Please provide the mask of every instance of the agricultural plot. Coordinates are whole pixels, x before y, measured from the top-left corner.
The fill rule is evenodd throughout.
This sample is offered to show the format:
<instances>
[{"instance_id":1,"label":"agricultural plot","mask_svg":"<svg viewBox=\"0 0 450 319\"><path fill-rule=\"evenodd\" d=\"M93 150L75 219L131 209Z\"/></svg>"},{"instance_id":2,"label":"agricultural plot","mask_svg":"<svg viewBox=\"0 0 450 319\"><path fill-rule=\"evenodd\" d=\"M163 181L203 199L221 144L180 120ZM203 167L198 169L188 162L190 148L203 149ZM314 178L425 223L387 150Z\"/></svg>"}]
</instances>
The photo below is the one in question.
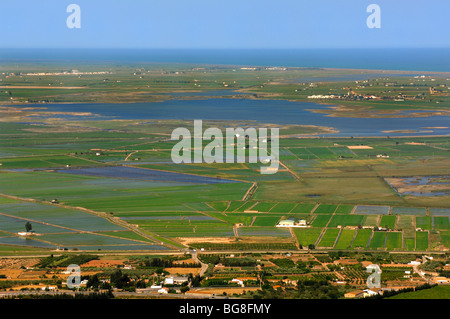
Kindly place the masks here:
<instances>
[{"instance_id":1,"label":"agricultural plot","mask_svg":"<svg viewBox=\"0 0 450 319\"><path fill-rule=\"evenodd\" d=\"M322 228L293 228L294 234L295 234L299 244L303 246L307 246L311 244L315 244L318 238L322 231Z\"/></svg>"},{"instance_id":2,"label":"agricultural plot","mask_svg":"<svg viewBox=\"0 0 450 319\"><path fill-rule=\"evenodd\" d=\"M376 249L383 248L385 247L386 239L386 232L373 232L373 235L370 241L369 246L370 249Z\"/></svg>"},{"instance_id":3,"label":"agricultural plot","mask_svg":"<svg viewBox=\"0 0 450 319\"><path fill-rule=\"evenodd\" d=\"M397 222L398 228L403 229L413 229L414 227L413 223L415 218L414 216L400 215L402 216L398 216L398 220Z\"/></svg>"},{"instance_id":4,"label":"agricultural plot","mask_svg":"<svg viewBox=\"0 0 450 319\"><path fill-rule=\"evenodd\" d=\"M293 153L288 150L290 149L283 148L279 150L279 155L281 160L296 160L297 158Z\"/></svg>"},{"instance_id":5,"label":"agricultural plot","mask_svg":"<svg viewBox=\"0 0 450 319\"><path fill-rule=\"evenodd\" d=\"M396 221L396 216L388 215L390 216L383 216L381 217L380 226L386 228L391 229L395 229Z\"/></svg>"},{"instance_id":6,"label":"agricultural plot","mask_svg":"<svg viewBox=\"0 0 450 319\"><path fill-rule=\"evenodd\" d=\"M416 251L424 251L428 249L429 245L429 236L428 238L429 233L424 231L418 231L420 232L416 232Z\"/></svg>"},{"instance_id":7,"label":"agricultural plot","mask_svg":"<svg viewBox=\"0 0 450 319\"><path fill-rule=\"evenodd\" d=\"M148 226L142 226L141 228L157 234L171 238L184 237L234 237L233 226L229 225L220 226L218 225L213 227L210 225L173 225L175 226L167 225L155 225L153 224Z\"/></svg>"},{"instance_id":8,"label":"agricultural plot","mask_svg":"<svg viewBox=\"0 0 450 319\"><path fill-rule=\"evenodd\" d=\"M227 208L229 203L227 202L229 201L221 201L219 202L208 202L208 206L209 204L214 210L219 211L225 211Z\"/></svg>"},{"instance_id":9,"label":"agricultural plot","mask_svg":"<svg viewBox=\"0 0 450 319\"><path fill-rule=\"evenodd\" d=\"M333 247L335 243L337 237L340 231L339 229L328 228L325 233L322 237L318 245L320 247Z\"/></svg>"},{"instance_id":10,"label":"agricultural plot","mask_svg":"<svg viewBox=\"0 0 450 319\"><path fill-rule=\"evenodd\" d=\"M276 204L277 203L269 202L259 202L254 207L253 206L251 210L254 210L260 212L269 212Z\"/></svg>"},{"instance_id":11,"label":"agricultural plot","mask_svg":"<svg viewBox=\"0 0 450 319\"><path fill-rule=\"evenodd\" d=\"M0 197L0 205L5 204L9 204L20 203L20 201L19 201L5 197Z\"/></svg>"},{"instance_id":12,"label":"agricultural plot","mask_svg":"<svg viewBox=\"0 0 450 319\"><path fill-rule=\"evenodd\" d=\"M7 232L1 231L0 232L0 237L11 237L11 234Z\"/></svg>"},{"instance_id":13,"label":"agricultural plot","mask_svg":"<svg viewBox=\"0 0 450 319\"><path fill-rule=\"evenodd\" d=\"M278 222L280 219L281 218L274 216L276 217L269 216L271 217L261 216L257 216L252 226L275 226Z\"/></svg>"},{"instance_id":14,"label":"agricultural plot","mask_svg":"<svg viewBox=\"0 0 450 319\"><path fill-rule=\"evenodd\" d=\"M239 210L239 208L245 204L245 202L243 201L231 201L227 209L226 208L226 212L231 212Z\"/></svg>"},{"instance_id":15,"label":"agricultural plot","mask_svg":"<svg viewBox=\"0 0 450 319\"><path fill-rule=\"evenodd\" d=\"M432 230L432 217L430 216L417 216L416 219L416 227L419 228L426 230Z\"/></svg>"},{"instance_id":16,"label":"agricultural plot","mask_svg":"<svg viewBox=\"0 0 450 319\"><path fill-rule=\"evenodd\" d=\"M332 215L328 214L321 214L319 215L315 215L315 217L312 223L312 226L315 227L325 227L328 223Z\"/></svg>"},{"instance_id":17,"label":"agricultural plot","mask_svg":"<svg viewBox=\"0 0 450 319\"><path fill-rule=\"evenodd\" d=\"M335 159L339 157L328 148L326 147L309 147L308 150L310 152L318 157L318 158L323 159Z\"/></svg>"},{"instance_id":18,"label":"agricultural plot","mask_svg":"<svg viewBox=\"0 0 450 319\"><path fill-rule=\"evenodd\" d=\"M379 218L379 216L377 215L365 215L362 222L362 226L369 226L374 227L378 226Z\"/></svg>"},{"instance_id":19,"label":"agricultural plot","mask_svg":"<svg viewBox=\"0 0 450 319\"><path fill-rule=\"evenodd\" d=\"M227 213L226 215L219 213L208 213L208 215L214 217L216 220L223 221L232 225L236 224L241 223L245 226L250 226L252 222L254 216L247 213Z\"/></svg>"},{"instance_id":20,"label":"agricultural plot","mask_svg":"<svg viewBox=\"0 0 450 319\"><path fill-rule=\"evenodd\" d=\"M373 206L361 205L357 205L354 213L357 214L363 214L382 215L388 215L390 208L389 206Z\"/></svg>"},{"instance_id":21,"label":"agricultural plot","mask_svg":"<svg viewBox=\"0 0 450 319\"><path fill-rule=\"evenodd\" d=\"M393 207L391 212L395 215L416 215L420 216L421 215L425 216L426 214L426 208L412 207Z\"/></svg>"},{"instance_id":22,"label":"agricultural plot","mask_svg":"<svg viewBox=\"0 0 450 319\"><path fill-rule=\"evenodd\" d=\"M251 210L252 208L256 203L257 202L249 201L247 202L246 202L235 211L243 212L247 210Z\"/></svg>"},{"instance_id":23,"label":"agricultural plot","mask_svg":"<svg viewBox=\"0 0 450 319\"><path fill-rule=\"evenodd\" d=\"M450 230L450 220L449 222L450 217L440 217L434 216L432 217L433 229L436 230Z\"/></svg>"},{"instance_id":24,"label":"agricultural plot","mask_svg":"<svg viewBox=\"0 0 450 319\"><path fill-rule=\"evenodd\" d=\"M316 206L316 204L306 203L301 203L296 206L296 207L292 209L290 213L295 214L307 214L311 213L312 209Z\"/></svg>"},{"instance_id":25,"label":"agricultural plot","mask_svg":"<svg viewBox=\"0 0 450 319\"><path fill-rule=\"evenodd\" d=\"M208 225L215 226L224 224L224 222L213 217L213 216L198 214L199 215L179 216L172 216L175 218L168 218L171 216L160 218L160 215L156 218L151 218L152 216L149 216L150 218L144 217L139 218L135 219L127 219L126 221L132 224L136 224L140 226L162 225L163 226L165 225L174 227L179 226L185 226Z\"/></svg>"},{"instance_id":26,"label":"agricultural plot","mask_svg":"<svg viewBox=\"0 0 450 319\"><path fill-rule=\"evenodd\" d=\"M144 169L136 167L120 166L112 166L110 167L95 167L72 169L65 169L59 170L59 172L68 174L83 175L101 177L125 178L135 180L157 181L187 183L201 184L230 183L237 183L234 181L223 179L187 174L176 173L150 169Z\"/></svg>"},{"instance_id":27,"label":"agricultural plot","mask_svg":"<svg viewBox=\"0 0 450 319\"><path fill-rule=\"evenodd\" d=\"M25 225L27 220L6 216L0 215L0 230L15 234L25 231ZM60 227L47 225L45 224L34 222L31 222L33 232L34 231L37 234L61 233L75 232L77 230L70 230Z\"/></svg>"},{"instance_id":28,"label":"agricultural plot","mask_svg":"<svg viewBox=\"0 0 450 319\"><path fill-rule=\"evenodd\" d=\"M28 219L32 222L35 221L38 223L47 223L53 226L58 226L67 228L71 230L84 231L96 231L119 230L124 230L124 228L110 222L103 218L99 217L80 211L71 209L67 209L56 206L46 205L34 203L21 203L17 204L6 204L0 206L0 212L14 217Z\"/></svg>"},{"instance_id":29,"label":"agricultural plot","mask_svg":"<svg viewBox=\"0 0 450 319\"><path fill-rule=\"evenodd\" d=\"M77 248L81 246L94 246L98 247L103 246L118 246L126 248L125 246L132 245L142 245L142 242L114 237L110 236L106 236L98 234L84 233L77 233L75 234L50 234L41 236L38 238L47 241L59 246L72 249Z\"/></svg>"},{"instance_id":30,"label":"agricultural plot","mask_svg":"<svg viewBox=\"0 0 450 319\"><path fill-rule=\"evenodd\" d=\"M2 169L11 169L34 168L61 168L67 165L76 166L92 166L92 162L83 159L66 156L37 156L35 157L11 158L3 158L1 162L2 162Z\"/></svg>"},{"instance_id":31,"label":"agricultural plot","mask_svg":"<svg viewBox=\"0 0 450 319\"><path fill-rule=\"evenodd\" d=\"M289 148L288 150L293 154L299 159L305 160L318 159L319 157L311 152L306 148Z\"/></svg>"},{"instance_id":32,"label":"agricultural plot","mask_svg":"<svg viewBox=\"0 0 450 319\"><path fill-rule=\"evenodd\" d=\"M437 216L450 216L450 209L446 209L440 208L442 209L436 208L430 208L429 211L430 215Z\"/></svg>"},{"instance_id":33,"label":"agricultural plot","mask_svg":"<svg viewBox=\"0 0 450 319\"><path fill-rule=\"evenodd\" d=\"M333 214L337 208L338 205L334 205L322 204L315 209L313 213L316 214Z\"/></svg>"},{"instance_id":34,"label":"agricultural plot","mask_svg":"<svg viewBox=\"0 0 450 319\"><path fill-rule=\"evenodd\" d=\"M372 233L372 230L370 229L359 229L353 243L352 248L367 248L368 243Z\"/></svg>"},{"instance_id":35,"label":"agricultural plot","mask_svg":"<svg viewBox=\"0 0 450 319\"><path fill-rule=\"evenodd\" d=\"M142 241L151 243L155 243L154 242L146 238L142 237L134 232L130 231L116 231L112 232L101 232L100 234L102 235L118 237L125 239L128 239L142 242Z\"/></svg>"},{"instance_id":36,"label":"agricultural plot","mask_svg":"<svg viewBox=\"0 0 450 319\"><path fill-rule=\"evenodd\" d=\"M193 210L196 211L204 211L202 212L215 211L210 206L205 203L201 202L197 203L193 203L185 204L188 208Z\"/></svg>"},{"instance_id":37,"label":"agricultural plot","mask_svg":"<svg viewBox=\"0 0 450 319\"><path fill-rule=\"evenodd\" d=\"M409 251L414 251L415 247L415 239L413 238L404 238L404 249L405 249Z\"/></svg>"},{"instance_id":38,"label":"agricultural plot","mask_svg":"<svg viewBox=\"0 0 450 319\"><path fill-rule=\"evenodd\" d=\"M43 248L56 249L57 247L56 245L38 240L31 239L27 238L17 237L1 237L0 240L0 245L8 245L21 246L33 248Z\"/></svg>"},{"instance_id":39,"label":"agricultural plot","mask_svg":"<svg viewBox=\"0 0 450 319\"><path fill-rule=\"evenodd\" d=\"M328 223L328 227L332 227L343 226L341 227L350 226L355 226L362 225L364 218L364 216L360 215L333 215L329 224Z\"/></svg>"},{"instance_id":40,"label":"agricultural plot","mask_svg":"<svg viewBox=\"0 0 450 319\"><path fill-rule=\"evenodd\" d=\"M444 246L448 248L450 248L450 231L441 231L440 233L441 241Z\"/></svg>"},{"instance_id":41,"label":"agricultural plot","mask_svg":"<svg viewBox=\"0 0 450 319\"><path fill-rule=\"evenodd\" d=\"M352 205L339 205L335 212L335 214L350 214L354 208L354 206Z\"/></svg>"},{"instance_id":42,"label":"agricultural plot","mask_svg":"<svg viewBox=\"0 0 450 319\"><path fill-rule=\"evenodd\" d=\"M389 251L394 250L398 250L402 248L402 232L388 232L387 235L386 243L386 247Z\"/></svg>"},{"instance_id":43,"label":"agricultural plot","mask_svg":"<svg viewBox=\"0 0 450 319\"><path fill-rule=\"evenodd\" d=\"M339 156L351 157L355 156L353 152L349 149L346 147L329 147L328 149L336 155Z\"/></svg>"},{"instance_id":44,"label":"agricultural plot","mask_svg":"<svg viewBox=\"0 0 450 319\"><path fill-rule=\"evenodd\" d=\"M270 212L283 213L289 213L293 208L297 206L297 204L295 203L278 203L272 208Z\"/></svg>"},{"instance_id":45,"label":"agricultural plot","mask_svg":"<svg viewBox=\"0 0 450 319\"><path fill-rule=\"evenodd\" d=\"M353 238L354 238L357 231L355 230L353 230L343 229L340 234L339 238L334 248L337 249L350 249L350 248L352 245Z\"/></svg>"},{"instance_id":46,"label":"agricultural plot","mask_svg":"<svg viewBox=\"0 0 450 319\"><path fill-rule=\"evenodd\" d=\"M278 228L270 227L257 227L251 226L253 227L243 227L238 229L238 235L241 237L249 236L268 237L285 237L283 238L291 237L291 232L287 229Z\"/></svg>"}]
</instances>

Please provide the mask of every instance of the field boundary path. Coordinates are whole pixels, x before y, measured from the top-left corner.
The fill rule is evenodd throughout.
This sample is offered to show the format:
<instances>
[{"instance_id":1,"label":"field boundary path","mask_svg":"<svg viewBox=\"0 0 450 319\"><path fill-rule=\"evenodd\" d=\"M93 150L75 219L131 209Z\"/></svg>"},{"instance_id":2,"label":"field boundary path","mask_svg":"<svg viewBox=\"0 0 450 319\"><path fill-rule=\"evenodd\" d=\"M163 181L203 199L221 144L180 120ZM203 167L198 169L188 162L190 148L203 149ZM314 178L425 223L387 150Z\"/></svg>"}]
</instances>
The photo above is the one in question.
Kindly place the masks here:
<instances>
[{"instance_id":1,"label":"field boundary path","mask_svg":"<svg viewBox=\"0 0 450 319\"><path fill-rule=\"evenodd\" d=\"M293 238L295 242L295 244L298 250L300 250L300 245L296 236L292 227L289 227L289 232L290 230L291 235Z\"/></svg>"},{"instance_id":2,"label":"field boundary path","mask_svg":"<svg viewBox=\"0 0 450 319\"><path fill-rule=\"evenodd\" d=\"M349 247L353 247L353 244L357 236L358 232L358 231L359 230L355 231L350 244Z\"/></svg>"},{"instance_id":3,"label":"field boundary path","mask_svg":"<svg viewBox=\"0 0 450 319\"><path fill-rule=\"evenodd\" d=\"M280 165L284 167L288 172L289 174L293 176L296 181L301 181L301 178L293 171L287 166L283 163L280 161L279 160Z\"/></svg>"},{"instance_id":4,"label":"field boundary path","mask_svg":"<svg viewBox=\"0 0 450 319\"><path fill-rule=\"evenodd\" d=\"M247 191L245 195L244 195L242 200L245 201L246 201L251 198L256 191L257 190L258 184L257 182L254 182Z\"/></svg>"},{"instance_id":5,"label":"field boundary path","mask_svg":"<svg viewBox=\"0 0 450 319\"><path fill-rule=\"evenodd\" d=\"M197 263L201 264L201 269L198 276L203 277L204 273L206 272L208 268L208 264L203 263L199 258L198 260L198 254L196 250L192 252L192 259Z\"/></svg>"},{"instance_id":6,"label":"field boundary path","mask_svg":"<svg viewBox=\"0 0 450 319\"><path fill-rule=\"evenodd\" d=\"M344 228L341 228L339 231L339 232L333 244L332 248L334 248L339 240L340 237L342 233Z\"/></svg>"}]
</instances>

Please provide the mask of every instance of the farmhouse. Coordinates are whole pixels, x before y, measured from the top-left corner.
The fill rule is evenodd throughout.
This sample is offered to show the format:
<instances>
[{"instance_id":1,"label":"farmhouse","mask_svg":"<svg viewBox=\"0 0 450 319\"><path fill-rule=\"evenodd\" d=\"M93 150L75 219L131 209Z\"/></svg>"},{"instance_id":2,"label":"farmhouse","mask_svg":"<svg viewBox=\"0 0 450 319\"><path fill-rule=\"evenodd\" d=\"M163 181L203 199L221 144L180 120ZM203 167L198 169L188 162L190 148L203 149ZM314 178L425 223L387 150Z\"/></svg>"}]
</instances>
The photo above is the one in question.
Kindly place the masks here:
<instances>
[{"instance_id":1,"label":"farmhouse","mask_svg":"<svg viewBox=\"0 0 450 319\"><path fill-rule=\"evenodd\" d=\"M291 219L286 219L288 220L282 220L275 226L278 227L309 227L309 226L306 221L307 220L299 220L297 223L295 220Z\"/></svg>"},{"instance_id":2,"label":"farmhouse","mask_svg":"<svg viewBox=\"0 0 450 319\"><path fill-rule=\"evenodd\" d=\"M242 287L244 287L244 283L243 280L236 278L233 279L229 282L232 283L236 283Z\"/></svg>"},{"instance_id":3,"label":"farmhouse","mask_svg":"<svg viewBox=\"0 0 450 319\"><path fill-rule=\"evenodd\" d=\"M365 292L362 290L354 290L356 291L352 291L345 294L344 295L345 298L363 298L365 296Z\"/></svg>"},{"instance_id":4,"label":"farmhouse","mask_svg":"<svg viewBox=\"0 0 450 319\"><path fill-rule=\"evenodd\" d=\"M188 278L184 276L169 276L171 277L166 277L164 281L164 284L169 285L180 285L188 281Z\"/></svg>"},{"instance_id":5,"label":"farmhouse","mask_svg":"<svg viewBox=\"0 0 450 319\"><path fill-rule=\"evenodd\" d=\"M383 292L381 288L368 288L370 289L366 289L362 290L366 293L365 297L368 296L373 296L382 294Z\"/></svg>"},{"instance_id":6,"label":"farmhouse","mask_svg":"<svg viewBox=\"0 0 450 319\"><path fill-rule=\"evenodd\" d=\"M160 284L152 284L150 288L153 289L161 289L162 287L162 285Z\"/></svg>"},{"instance_id":7,"label":"farmhouse","mask_svg":"<svg viewBox=\"0 0 450 319\"><path fill-rule=\"evenodd\" d=\"M352 291L345 294L344 295L345 298L364 298L381 294L383 293L383 290L380 288L369 288L371 289L358 290Z\"/></svg>"},{"instance_id":8,"label":"farmhouse","mask_svg":"<svg viewBox=\"0 0 450 319\"><path fill-rule=\"evenodd\" d=\"M31 232L18 232L17 234L20 236L27 236L38 235L33 231L29 231Z\"/></svg>"},{"instance_id":9,"label":"farmhouse","mask_svg":"<svg viewBox=\"0 0 450 319\"><path fill-rule=\"evenodd\" d=\"M433 277L432 279L432 283L437 284L450 284L450 279L445 277Z\"/></svg>"},{"instance_id":10,"label":"farmhouse","mask_svg":"<svg viewBox=\"0 0 450 319\"><path fill-rule=\"evenodd\" d=\"M295 225L295 221L293 220L289 220L290 219L286 220L283 220L279 222L276 226L279 227L293 227Z\"/></svg>"}]
</instances>

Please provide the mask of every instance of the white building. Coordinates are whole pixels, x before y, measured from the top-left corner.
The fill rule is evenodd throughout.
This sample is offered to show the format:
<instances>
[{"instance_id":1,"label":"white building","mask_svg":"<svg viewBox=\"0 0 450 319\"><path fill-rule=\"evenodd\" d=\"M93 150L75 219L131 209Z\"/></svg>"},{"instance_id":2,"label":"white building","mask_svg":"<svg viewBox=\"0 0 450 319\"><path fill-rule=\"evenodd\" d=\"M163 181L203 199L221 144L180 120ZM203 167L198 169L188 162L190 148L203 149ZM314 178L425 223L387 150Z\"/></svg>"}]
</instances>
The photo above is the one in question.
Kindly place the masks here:
<instances>
[{"instance_id":1,"label":"white building","mask_svg":"<svg viewBox=\"0 0 450 319\"><path fill-rule=\"evenodd\" d=\"M153 286L152 284L150 288L153 289L161 289L162 287L162 285L161 284L157 285L153 284Z\"/></svg>"},{"instance_id":2,"label":"white building","mask_svg":"<svg viewBox=\"0 0 450 319\"><path fill-rule=\"evenodd\" d=\"M297 222L291 219L286 219L288 220L282 220L275 226L278 227L309 227L309 226L306 221L307 220L300 220Z\"/></svg>"},{"instance_id":3,"label":"white building","mask_svg":"<svg viewBox=\"0 0 450 319\"><path fill-rule=\"evenodd\" d=\"M166 277L164 281L164 284L169 285L180 285L188 281L188 278L184 276L169 276L171 277Z\"/></svg>"},{"instance_id":4,"label":"white building","mask_svg":"<svg viewBox=\"0 0 450 319\"><path fill-rule=\"evenodd\" d=\"M230 281L232 283L236 283L242 287L244 287L244 282L242 280L235 278Z\"/></svg>"},{"instance_id":5,"label":"white building","mask_svg":"<svg viewBox=\"0 0 450 319\"><path fill-rule=\"evenodd\" d=\"M277 227L293 227L295 223L295 221L293 220L284 220L280 221L277 225Z\"/></svg>"},{"instance_id":6,"label":"white building","mask_svg":"<svg viewBox=\"0 0 450 319\"><path fill-rule=\"evenodd\" d=\"M157 291L159 294L168 294L169 290L168 288L162 288Z\"/></svg>"}]
</instances>

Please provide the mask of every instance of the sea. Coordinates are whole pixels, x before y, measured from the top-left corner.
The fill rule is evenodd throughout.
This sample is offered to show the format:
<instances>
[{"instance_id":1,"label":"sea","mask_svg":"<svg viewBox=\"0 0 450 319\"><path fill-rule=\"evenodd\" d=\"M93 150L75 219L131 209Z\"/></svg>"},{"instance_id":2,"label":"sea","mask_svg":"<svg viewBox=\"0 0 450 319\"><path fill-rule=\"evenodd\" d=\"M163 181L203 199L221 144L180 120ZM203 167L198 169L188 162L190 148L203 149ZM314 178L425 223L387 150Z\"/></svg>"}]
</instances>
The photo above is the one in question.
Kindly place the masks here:
<instances>
[{"instance_id":1,"label":"sea","mask_svg":"<svg viewBox=\"0 0 450 319\"><path fill-rule=\"evenodd\" d=\"M340 49L191 49L83 49L79 48L49 49L26 49L0 48L0 65L7 63L41 62L114 63L126 64L149 63L213 64L226 65L259 66L299 67L314 68L337 68L360 69L441 72L450 72L450 48L380 48Z\"/></svg>"}]
</instances>

